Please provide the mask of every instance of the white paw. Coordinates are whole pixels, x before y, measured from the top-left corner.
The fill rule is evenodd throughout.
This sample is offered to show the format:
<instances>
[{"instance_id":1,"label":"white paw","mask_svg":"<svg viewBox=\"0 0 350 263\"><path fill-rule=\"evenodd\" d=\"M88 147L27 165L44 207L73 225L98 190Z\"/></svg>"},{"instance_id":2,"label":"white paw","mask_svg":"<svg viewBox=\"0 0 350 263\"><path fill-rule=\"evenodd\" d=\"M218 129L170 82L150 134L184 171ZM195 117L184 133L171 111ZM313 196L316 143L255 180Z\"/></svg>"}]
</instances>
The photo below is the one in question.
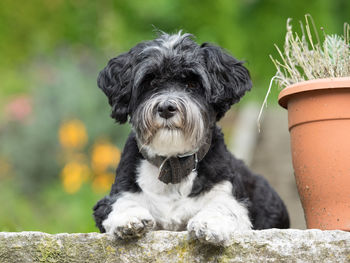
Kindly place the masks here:
<instances>
[{"instance_id":1,"label":"white paw","mask_svg":"<svg viewBox=\"0 0 350 263\"><path fill-rule=\"evenodd\" d=\"M139 237L146 233L147 231L152 230L155 226L155 222L153 218L147 210L142 208L136 208L120 213L115 213L111 212L107 219L103 222L103 226L108 234L115 236L118 238L125 239Z\"/></svg>"},{"instance_id":2,"label":"white paw","mask_svg":"<svg viewBox=\"0 0 350 263\"><path fill-rule=\"evenodd\" d=\"M200 242L223 246L227 246L231 244L233 240L234 234L238 232L250 230L251 228L251 224L249 220L242 220L240 221L234 218L230 217L224 217L220 215L215 216L213 215L208 216L207 214L198 214L188 222L187 228L190 238L194 239L198 239Z\"/></svg>"}]
</instances>

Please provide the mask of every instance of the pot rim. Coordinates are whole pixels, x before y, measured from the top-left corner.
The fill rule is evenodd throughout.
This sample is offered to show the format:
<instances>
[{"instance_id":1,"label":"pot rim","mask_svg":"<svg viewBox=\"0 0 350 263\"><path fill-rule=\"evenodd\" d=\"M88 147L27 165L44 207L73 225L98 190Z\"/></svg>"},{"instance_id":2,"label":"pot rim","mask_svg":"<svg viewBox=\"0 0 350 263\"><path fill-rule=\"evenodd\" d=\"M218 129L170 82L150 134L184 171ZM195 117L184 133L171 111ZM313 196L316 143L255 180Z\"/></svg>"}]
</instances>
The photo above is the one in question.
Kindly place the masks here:
<instances>
[{"instance_id":1,"label":"pot rim","mask_svg":"<svg viewBox=\"0 0 350 263\"><path fill-rule=\"evenodd\" d=\"M309 80L296 83L286 87L279 94L278 98L278 102L280 106L286 109L288 108L288 100L291 95L304 92L315 90L325 89L342 88L349 88L350 86L350 77L333 77L329 78L326 78Z\"/></svg>"}]
</instances>

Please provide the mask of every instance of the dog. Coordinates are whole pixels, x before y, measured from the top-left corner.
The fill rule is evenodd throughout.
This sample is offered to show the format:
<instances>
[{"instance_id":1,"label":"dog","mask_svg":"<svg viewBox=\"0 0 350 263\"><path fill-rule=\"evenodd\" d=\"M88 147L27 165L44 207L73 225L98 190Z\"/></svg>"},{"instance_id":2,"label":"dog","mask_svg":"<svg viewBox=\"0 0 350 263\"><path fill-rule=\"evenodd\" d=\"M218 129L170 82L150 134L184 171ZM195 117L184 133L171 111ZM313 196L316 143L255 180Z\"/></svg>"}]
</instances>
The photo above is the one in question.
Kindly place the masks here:
<instances>
[{"instance_id":1,"label":"dog","mask_svg":"<svg viewBox=\"0 0 350 263\"><path fill-rule=\"evenodd\" d=\"M207 43L196 44L193 35L180 32L176 34L161 33L155 40L139 43L129 51L111 59L98 76L98 86L107 96L112 109L111 117L121 124L129 121L133 129L126 142L116 173L116 177L110 193L95 205L93 215L97 226L100 230L120 239L125 239L139 237L151 230L188 231L190 238L197 239L202 242L217 245L229 245L235 233L252 229L289 228L289 217L284 203L264 178L249 171L242 161L235 158L226 148L221 130L216 124L224 115L252 86L250 75L243 63L218 46Z\"/></svg>"}]
</instances>

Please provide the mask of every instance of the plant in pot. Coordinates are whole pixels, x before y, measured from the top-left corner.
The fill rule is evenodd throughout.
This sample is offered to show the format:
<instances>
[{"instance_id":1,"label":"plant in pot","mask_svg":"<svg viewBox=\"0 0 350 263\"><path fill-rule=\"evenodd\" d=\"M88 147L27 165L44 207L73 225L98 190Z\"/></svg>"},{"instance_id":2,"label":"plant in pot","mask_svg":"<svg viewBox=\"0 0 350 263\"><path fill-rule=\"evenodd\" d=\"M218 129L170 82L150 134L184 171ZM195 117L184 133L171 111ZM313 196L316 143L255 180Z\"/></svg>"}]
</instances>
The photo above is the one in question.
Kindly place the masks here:
<instances>
[{"instance_id":1,"label":"plant in pot","mask_svg":"<svg viewBox=\"0 0 350 263\"><path fill-rule=\"evenodd\" d=\"M301 24L302 34L294 33L289 19L287 23L287 31L283 50L276 47L280 56L280 60L271 58L277 70L275 79L282 90L279 95L278 101L281 106L288 110L288 124L291 140L291 147L293 166L299 194L303 207L308 228L350 230L350 69L349 24L344 24L344 36L323 34L321 41L310 15L305 15L306 25Z\"/></svg>"}]
</instances>

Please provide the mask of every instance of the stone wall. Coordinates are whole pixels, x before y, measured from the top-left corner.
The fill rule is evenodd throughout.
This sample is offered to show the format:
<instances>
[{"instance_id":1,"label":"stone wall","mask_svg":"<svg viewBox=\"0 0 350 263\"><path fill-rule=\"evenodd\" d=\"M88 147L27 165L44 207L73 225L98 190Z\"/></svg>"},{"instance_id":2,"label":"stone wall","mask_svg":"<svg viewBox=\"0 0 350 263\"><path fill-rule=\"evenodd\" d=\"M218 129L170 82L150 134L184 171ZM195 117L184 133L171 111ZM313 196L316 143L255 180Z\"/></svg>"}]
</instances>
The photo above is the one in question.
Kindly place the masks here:
<instances>
[{"instance_id":1,"label":"stone wall","mask_svg":"<svg viewBox=\"0 0 350 263\"><path fill-rule=\"evenodd\" d=\"M106 234L91 233L83 234L58 234L54 235L37 232L8 233L4 232L0 233L0 263L31 262L91 262L95 263L102 262L185 262L350 262L350 233L341 231L299 230L284 230L270 229L272 230L254 231L237 234L231 246L224 248L201 244L196 241L189 241L186 232L174 232L162 231L152 232L140 239L127 242L114 240Z\"/></svg>"}]
</instances>

